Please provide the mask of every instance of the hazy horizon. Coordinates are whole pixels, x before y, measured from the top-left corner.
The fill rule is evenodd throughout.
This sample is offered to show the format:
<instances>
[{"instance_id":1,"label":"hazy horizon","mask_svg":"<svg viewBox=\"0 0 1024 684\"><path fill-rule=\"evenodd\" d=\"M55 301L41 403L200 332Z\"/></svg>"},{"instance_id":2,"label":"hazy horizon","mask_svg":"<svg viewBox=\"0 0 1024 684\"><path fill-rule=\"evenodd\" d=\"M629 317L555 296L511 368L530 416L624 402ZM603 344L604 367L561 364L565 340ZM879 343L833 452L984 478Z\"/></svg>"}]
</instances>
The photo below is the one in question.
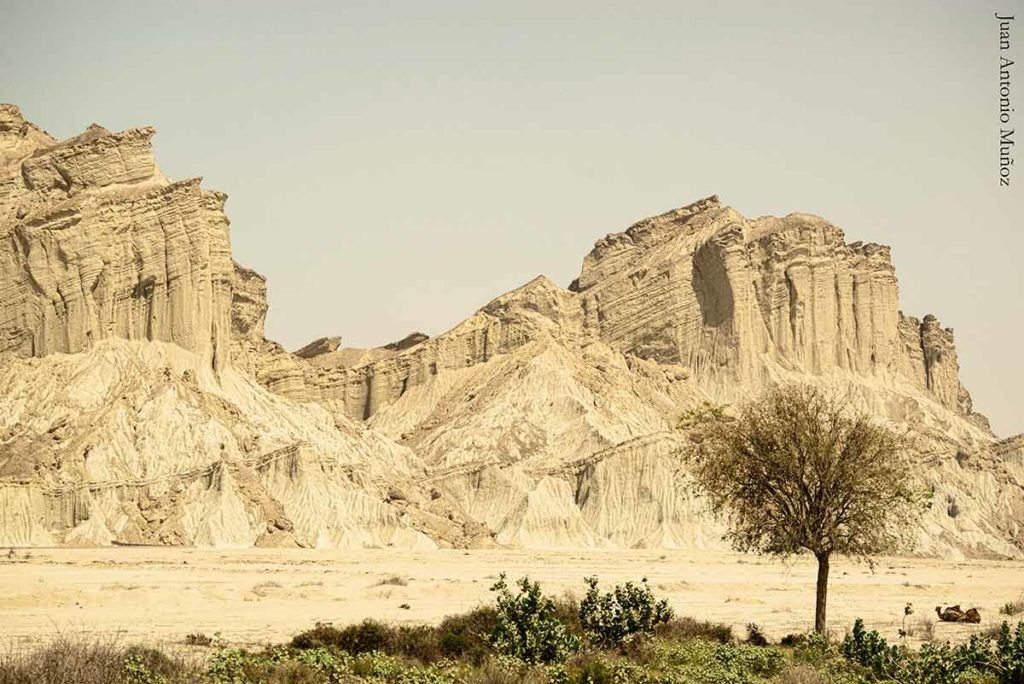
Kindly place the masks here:
<instances>
[{"instance_id":1,"label":"hazy horizon","mask_svg":"<svg viewBox=\"0 0 1024 684\"><path fill-rule=\"evenodd\" d=\"M94 121L113 130L154 124L158 163L173 179L204 175L204 187L227 191L234 257L268 278L267 336L293 350L320 336L341 335L345 346L378 346L417 330L434 335L455 325L489 300L541 274L568 286L595 240L638 221L713 193L748 217L804 212L821 215L843 229L848 239L891 245L904 313L921 318L930 312L955 331L963 382L1001 437L1024 431L1023 317L1024 171L1005 189L998 185L998 36L994 12L1024 15L1021 0L1003 3L791 4L784 10L753 3L706 4L519 3L263 3L2 3L0 101L16 103L27 118L61 139L76 135ZM1024 55L1024 16L1010 54Z\"/></svg>"}]
</instances>

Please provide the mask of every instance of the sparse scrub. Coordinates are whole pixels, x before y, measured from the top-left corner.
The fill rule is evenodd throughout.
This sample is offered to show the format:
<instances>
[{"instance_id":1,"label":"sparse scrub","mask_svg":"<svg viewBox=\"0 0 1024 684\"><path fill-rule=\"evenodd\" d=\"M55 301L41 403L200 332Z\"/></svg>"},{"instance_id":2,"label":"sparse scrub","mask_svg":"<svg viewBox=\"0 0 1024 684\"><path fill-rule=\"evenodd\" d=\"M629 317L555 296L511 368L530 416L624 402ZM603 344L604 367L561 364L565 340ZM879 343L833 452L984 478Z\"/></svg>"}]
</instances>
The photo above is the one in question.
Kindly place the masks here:
<instances>
[{"instance_id":1,"label":"sparse scrub","mask_svg":"<svg viewBox=\"0 0 1024 684\"><path fill-rule=\"evenodd\" d=\"M516 658L530 664L548 664L561 661L580 647L580 639L568 630L565 624L557 618L555 602L542 594L539 584L524 577L517 582L518 593L511 592L503 573L490 589L496 593L497 615L497 624L491 636L492 645L499 653Z\"/></svg>"},{"instance_id":2,"label":"sparse scrub","mask_svg":"<svg viewBox=\"0 0 1024 684\"><path fill-rule=\"evenodd\" d=\"M904 628L904 632L906 636L918 639L924 642L930 642L934 640L934 629L935 625L934 621L928 618L922 618L922 619Z\"/></svg>"},{"instance_id":3,"label":"sparse scrub","mask_svg":"<svg viewBox=\"0 0 1024 684\"><path fill-rule=\"evenodd\" d=\"M747 636L745 643L753 646L760 647L766 646L769 644L768 640L761 627L755 623L749 623L746 628L747 632Z\"/></svg>"},{"instance_id":4,"label":"sparse scrub","mask_svg":"<svg viewBox=\"0 0 1024 684\"><path fill-rule=\"evenodd\" d=\"M543 595L538 584L523 577L511 589L502 578L494 586L496 604L446 618L439 626L393 625L371 620L339 628L323 622L293 638L289 644L254 650L232 647L220 639L193 632L184 639L190 645L210 644L211 651L185 653L195 657L190 661L151 648L59 639L35 651L0 655L0 684L180 684L349 684L357 682L408 684L692 684L710 682L726 684L869 684L880 681L907 684L1021 684L1024 680L1024 622L1014 627L1004 622L992 639L977 633L960 645L926 643L916 650L903 643L893 645L858 619L841 645L818 633L789 635L774 647L756 624L748 625L746 643L736 643L728 626L686 618L667 619L667 606L653 597L643 583L616 587L620 592L600 593L596 580L589 583L591 591L579 604L569 595L557 600Z\"/></svg>"},{"instance_id":5,"label":"sparse scrub","mask_svg":"<svg viewBox=\"0 0 1024 684\"><path fill-rule=\"evenodd\" d=\"M597 577L589 577L585 580L589 588L585 597L579 606L579 619L581 627L592 643L606 647L621 647L625 641L640 636L652 635L658 625L667 623L674 615L666 600L657 600L644 577L639 585L630 582L615 586L612 591L603 593L599 590Z\"/></svg>"},{"instance_id":6,"label":"sparse scrub","mask_svg":"<svg viewBox=\"0 0 1024 684\"><path fill-rule=\"evenodd\" d=\"M135 646L124 646L112 640L87 641L60 637L55 640L31 652L11 653L0 656L0 684L153 684L170 684L198 681L202 672L192 664L154 649Z\"/></svg>"},{"instance_id":7,"label":"sparse scrub","mask_svg":"<svg viewBox=\"0 0 1024 684\"><path fill-rule=\"evenodd\" d=\"M210 646L213 642L212 638L203 633L191 633L185 636L185 642L187 645L198 646Z\"/></svg>"},{"instance_id":8,"label":"sparse scrub","mask_svg":"<svg viewBox=\"0 0 1024 684\"><path fill-rule=\"evenodd\" d=\"M252 593L261 598L263 598L271 594L276 590L282 588L281 584L275 581L266 581L257 584L252 587Z\"/></svg>"},{"instance_id":9,"label":"sparse scrub","mask_svg":"<svg viewBox=\"0 0 1024 684\"><path fill-rule=\"evenodd\" d=\"M679 617L658 626L655 630L655 635L666 640L681 641L692 639L700 639L725 644L730 643L733 639L731 627L724 624L698 620L688 617Z\"/></svg>"},{"instance_id":10,"label":"sparse scrub","mask_svg":"<svg viewBox=\"0 0 1024 684\"><path fill-rule=\"evenodd\" d=\"M387 577L383 578L376 582L373 586L407 586L409 581L399 575L392 575Z\"/></svg>"},{"instance_id":11,"label":"sparse scrub","mask_svg":"<svg viewBox=\"0 0 1024 684\"><path fill-rule=\"evenodd\" d=\"M1024 613L1024 593L1014 601L1008 602L1001 607L999 611L1001 614L1012 617Z\"/></svg>"},{"instance_id":12,"label":"sparse scrub","mask_svg":"<svg viewBox=\"0 0 1024 684\"><path fill-rule=\"evenodd\" d=\"M775 680L775 684L831 684L834 680L825 673L808 665L798 664L794 664L786 667L778 676Z\"/></svg>"}]
</instances>

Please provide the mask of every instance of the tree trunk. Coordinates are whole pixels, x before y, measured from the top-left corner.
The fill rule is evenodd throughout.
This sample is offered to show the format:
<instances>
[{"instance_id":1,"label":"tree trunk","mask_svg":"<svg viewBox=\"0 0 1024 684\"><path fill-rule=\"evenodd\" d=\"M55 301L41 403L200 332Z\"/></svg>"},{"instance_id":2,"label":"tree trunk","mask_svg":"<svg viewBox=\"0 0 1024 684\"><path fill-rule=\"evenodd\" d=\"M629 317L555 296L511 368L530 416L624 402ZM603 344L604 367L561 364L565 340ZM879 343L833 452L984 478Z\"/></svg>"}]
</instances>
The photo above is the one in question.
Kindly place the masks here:
<instances>
[{"instance_id":1,"label":"tree trunk","mask_svg":"<svg viewBox=\"0 0 1024 684\"><path fill-rule=\"evenodd\" d=\"M815 619L815 631L820 634L826 635L826 609L827 591L829 568L829 553L816 554L818 565L816 592Z\"/></svg>"}]
</instances>

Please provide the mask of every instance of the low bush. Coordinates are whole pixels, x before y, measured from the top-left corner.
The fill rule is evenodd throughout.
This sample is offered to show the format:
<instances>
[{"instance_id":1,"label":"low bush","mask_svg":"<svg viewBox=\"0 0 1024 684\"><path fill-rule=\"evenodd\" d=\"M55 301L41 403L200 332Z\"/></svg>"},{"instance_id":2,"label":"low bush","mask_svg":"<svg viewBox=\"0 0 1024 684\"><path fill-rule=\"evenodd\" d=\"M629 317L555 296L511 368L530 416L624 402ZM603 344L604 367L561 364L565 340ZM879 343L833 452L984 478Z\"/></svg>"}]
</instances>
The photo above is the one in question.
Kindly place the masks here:
<instances>
[{"instance_id":1,"label":"low bush","mask_svg":"<svg viewBox=\"0 0 1024 684\"><path fill-rule=\"evenodd\" d=\"M761 627L755 623L749 623L746 628L747 632L747 637L745 641L747 644L760 647L767 646L769 642Z\"/></svg>"},{"instance_id":2,"label":"low bush","mask_svg":"<svg viewBox=\"0 0 1024 684\"><path fill-rule=\"evenodd\" d=\"M655 628L655 635L661 638L674 641L683 641L693 639L698 639L725 644L732 642L733 638L731 626L720 623L715 623L708 621L701 621L688 617L680 617L659 625Z\"/></svg>"},{"instance_id":3,"label":"low bush","mask_svg":"<svg viewBox=\"0 0 1024 684\"><path fill-rule=\"evenodd\" d=\"M782 637L779 643L784 647L794 648L803 643L807 636L806 634L796 633L791 633Z\"/></svg>"},{"instance_id":4,"label":"low bush","mask_svg":"<svg viewBox=\"0 0 1024 684\"><path fill-rule=\"evenodd\" d=\"M585 579L589 589L579 606L579 619L581 627L591 642L601 647L621 647L624 642L635 637L653 635L658 625L668 623L674 614L665 599L657 600L644 578L639 585L630 582L616 586L609 592L601 593L596 576Z\"/></svg>"},{"instance_id":5,"label":"low bush","mask_svg":"<svg viewBox=\"0 0 1024 684\"><path fill-rule=\"evenodd\" d=\"M293 648L302 649L310 649L328 647L337 647L341 639L341 630L328 623L317 622L314 628L300 633L296 635L291 639L290 644Z\"/></svg>"},{"instance_id":6,"label":"low bush","mask_svg":"<svg viewBox=\"0 0 1024 684\"><path fill-rule=\"evenodd\" d=\"M999 613L1008 616L1013 616L1024 613L1024 595L1023 595L1014 601L1008 602L999 609Z\"/></svg>"},{"instance_id":7,"label":"low bush","mask_svg":"<svg viewBox=\"0 0 1024 684\"><path fill-rule=\"evenodd\" d=\"M186 636L187 644L212 643L210 651L181 650L193 663L152 648L59 639L33 651L0 654L0 684L309 684L347 684L359 681L402 684L664 684L672 683L771 684L867 684L879 681L906 684L1024 684L1024 622L1013 627L1005 622L990 636L978 632L959 645L926 643L916 650L905 643L893 645L858 619L840 645L816 633L786 636L781 646L772 646L757 625L748 626L745 643L736 643L728 626L685 618L667 619L665 606L644 585L626 584L602 594L596 581L588 582L591 591L579 604L570 595L556 600L543 595L538 584L523 578L510 587L503 577L493 587L496 604L446 618L439 626L390 625L372 620L339 628L325 622L295 636L289 644L253 651L228 646L217 636L213 641L198 633Z\"/></svg>"},{"instance_id":8,"label":"low bush","mask_svg":"<svg viewBox=\"0 0 1024 684\"><path fill-rule=\"evenodd\" d=\"M210 646L214 642L212 638L203 633L191 633L185 636L185 642L187 645L200 646Z\"/></svg>"},{"instance_id":9,"label":"low bush","mask_svg":"<svg viewBox=\"0 0 1024 684\"><path fill-rule=\"evenodd\" d=\"M757 647L741 644L724 644L699 639L685 642L654 642L646 661L657 668L666 669L678 674L682 682L759 682L771 679L781 672L786 663L786 654L777 647Z\"/></svg>"},{"instance_id":10,"label":"low bush","mask_svg":"<svg viewBox=\"0 0 1024 684\"><path fill-rule=\"evenodd\" d=\"M362 622L339 629L328 623L317 623L314 629L296 635L291 641L291 646L298 649L306 649L326 647L333 648L353 654L358 654L386 650L392 640L395 630L384 623L368 618Z\"/></svg>"},{"instance_id":11,"label":"low bush","mask_svg":"<svg viewBox=\"0 0 1024 684\"><path fill-rule=\"evenodd\" d=\"M439 649L444 657L456 659L466 659L478 666L491 652L491 636L497 627L498 619L497 611L491 606L477 608L469 612L445 618L437 628Z\"/></svg>"},{"instance_id":12,"label":"low bush","mask_svg":"<svg viewBox=\"0 0 1024 684\"><path fill-rule=\"evenodd\" d=\"M876 631L866 632L862 620L856 619L852 633L843 641L842 652L846 659L867 669L873 679L928 684L957 684L961 682L991 682L1001 684L1024 684L1024 622L1018 624L1012 629L1007 622L1003 623L994 641L981 634L972 635L967 642L954 646L947 643L940 645L925 643L917 651L904 647L890 646Z\"/></svg>"},{"instance_id":13,"label":"low bush","mask_svg":"<svg viewBox=\"0 0 1024 684\"><path fill-rule=\"evenodd\" d=\"M440 643L440 629L422 625L392 626L372 620L365 621L339 629L329 624L319 623L312 629L295 636L290 643L292 648L303 650L326 648L345 652L352 655L379 652L416 659L424 663L431 663L441 659L446 654Z\"/></svg>"},{"instance_id":14,"label":"low bush","mask_svg":"<svg viewBox=\"0 0 1024 684\"><path fill-rule=\"evenodd\" d=\"M564 623L558 619L554 602L542 593L538 584L524 577L517 582L518 592L513 593L502 574L497 582L490 589L496 593L497 622L490 641L498 653L516 658L526 663L537 663L548 664L562 661L570 654L576 652L581 644L578 637L569 632Z\"/></svg>"},{"instance_id":15,"label":"low bush","mask_svg":"<svg viewBox=\"0 0 1024 684\"><path fill-rule=\"evenodd\" d=\"M37 649L26 653L10 653L0 658L0 684L160 684L170 684L199 681L202 673L190 663L155 649L136 646L124 646L112 641L95 641L77 640L61 637Z\"/></svg>"}]
</instances>

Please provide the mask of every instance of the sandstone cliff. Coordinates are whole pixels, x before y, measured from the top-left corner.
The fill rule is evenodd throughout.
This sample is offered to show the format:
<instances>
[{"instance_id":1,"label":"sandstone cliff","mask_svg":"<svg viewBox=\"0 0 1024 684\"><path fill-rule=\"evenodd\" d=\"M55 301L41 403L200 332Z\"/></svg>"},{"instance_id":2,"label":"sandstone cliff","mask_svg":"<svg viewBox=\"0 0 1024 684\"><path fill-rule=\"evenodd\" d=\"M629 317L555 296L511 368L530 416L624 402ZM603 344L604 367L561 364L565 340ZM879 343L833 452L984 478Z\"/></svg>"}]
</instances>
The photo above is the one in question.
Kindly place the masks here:
<instances>
[{"instance_id":1,"label":"sandstone cliff","mask_svg":"<svg viewBox=\"0 0 1024 684\"><path fill-rule=\"evenodd\" d=\"M223 194L201 189L198 179L174 183L160 173L153 158L150 127L113 134L94 124L80 136L59 143L23 118L16 106L0 105L0 545L147 543L247 546L255 544L318 546L396 545L434 547L436 543L487 543L488 532L418 488L426 473L416 454L358 423L276 395L257 382L287 394L303 376L292 356L262 336L267 297L263 277L232 262ZM420 507L390 496L398 487L426 503Z\"/></svg>"},{"instance_id":2,"label":"sandstone cliff","mask_svg":"<svg viewBox=\"0 0 1024 684\"><path fill-rule=\"evenodd\" d=\"M921 322L903 316L898 307L898 286L889 248L871 243L847 243L841 231L820 217L804 214L748 220L713 197L644 221L598 242L584 261L582 273L574 288L579 293L588 331L619 350L658 362L681 364L691 372L697 383L717 394L736 388L745 392L770 382L776 369L819 375L840 371L867 378L900 377L931 392L942 405L964 416L972 415L970 397L960 384L952 331L943 329L932 315Z\"/></svg>"},{"instance_id":3,"label":"sandstone cliff","mask_svg":"<svg viewBox=\"0 0 1024 684\"><path fill-rule=\"evenodd\" d=\"M493 531L500 543L534 545L716 545L722 530L702 513L679 457L673 421L686 408L704 400L729 404L782 381L813 382L848 393L882 420L914 427L929 468L920 475L946 504L933 506L919 548L933 553L1013 553L1024 539L1016 519L1024 510L1024 477L998 453L984 417L974 413L969 395L961 385L953 335L931 315L920 321L899 312L897 282L888 247L845 241L842 231L819 217L803 214L747 220L712 197L639 223L624 232L601 239L585 259L580 277L565 290L541 277L491 302L451 331L400 350L346 356L343 349L303 359L302 395L368 425L414 450L431 470L431 483Z\"/></svg>"},{"instance_id":4,"label":"sandstone cliff","mask_svg":"<svg viewBox=\"0 0 1024 684\"><path fill-rule=\"evenodd\" d=\"M23 356L43 356L54 352L77 353L108 337L170 342L203 356L217 369L226 365L229 349L232 269L223 194L201 190L198 179L170 183L158 170L150 143L154 130L146 127L113 134L94 124L82 135L58 144L22 118L17 108L5 104L0 111L3 156L0 174L0 352L12 351Z\"/></svg>"},{"instance_id":5,"label":"sandstone cliff","mask_svg":"<svg viewBox=\"0 0 1024 684\"><path fill-rule=\"evenodd\" d=\"M961 384L953 333L932 316L916 319L899 310L897 280L888 247L847 241L841 230L816 215L746 218L711 197L652 218L598 241L568 289L541 277L493 300L454 328L431 339L419 333L373 349L342 348L338 337L319 338L292 354L264 335L268 285L261 275L232 261L224 195L163 177L154 162L148 127L113 134L95 125L78 137L58 143L10 106L0 106L0 544L114 543L462 546L719 546L722 531L693 492L676 425L681 413L700 402L735 403L775 383L801 380L841 391L880 420L911 428L918 439L922 481L934 494L918 547L923 553L1020 555L1024 546L1024 448L1019 437L997 442Z\"/></svg>"},{"instance_id":6,"label":"sandstone cliff","mask_svg":"<svg viewBox=\"0 0 1024 684\"><path fill-rule=\"evenodd\" d=\"M400 348L390 345L374 350L319 350L314 343L295 355L309 361L299 392L341 405L349 416L366 419L413 387L426 382L442 371L475 365L535 339L545 330L576 348L599 341L625 354L676 368L709 396L725 401L754 392L789 372L822 377L835 372L872 381L906 383L929 391L941 405L987 429L984 417L974 413L970 396L961 384L953 334L930 315L921 320L903 315L898 306L898 287L889 249L876 244L846 243L843 232L820 217L804 214L748 220L713 197L638 223L622 233L607 236L585 257L581 274L566 291L542 277L490 303L454 329L435 339L415 338Z\"/></svg>"}]
</instances>

